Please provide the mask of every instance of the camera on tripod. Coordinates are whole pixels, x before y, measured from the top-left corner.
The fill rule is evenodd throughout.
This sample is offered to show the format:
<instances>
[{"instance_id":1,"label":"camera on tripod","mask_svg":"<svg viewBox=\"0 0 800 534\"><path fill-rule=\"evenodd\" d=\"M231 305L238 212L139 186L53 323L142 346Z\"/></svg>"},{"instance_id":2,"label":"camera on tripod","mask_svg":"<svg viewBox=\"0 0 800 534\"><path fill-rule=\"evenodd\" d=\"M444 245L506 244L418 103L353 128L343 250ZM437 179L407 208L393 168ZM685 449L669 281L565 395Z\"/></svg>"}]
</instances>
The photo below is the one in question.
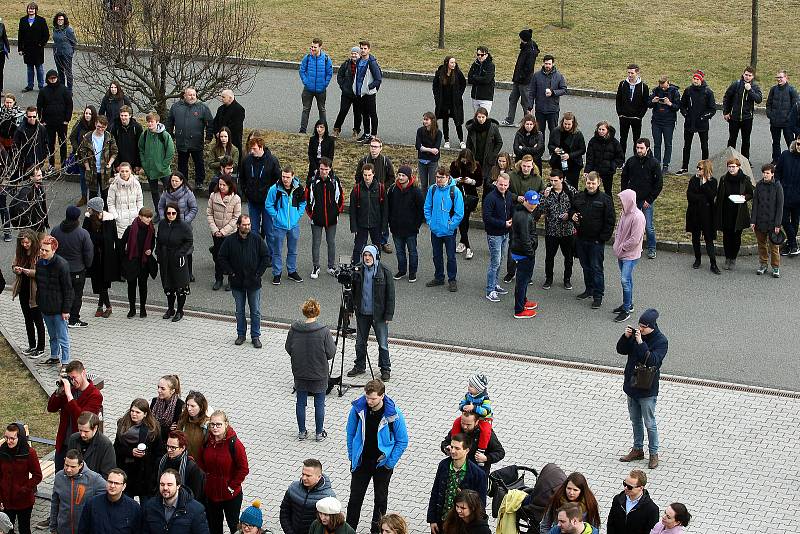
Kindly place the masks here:
<instances>
[{"instance_id":1,"label":"camera on tripod","mask_svg":"<svg viewBox=\"0 0 800 534\"><path fill-rule=\"evenodd\" d=\"M354 305L352 289L355 277L360 276L361 266L351 264L348 257L340 257L339 264L336 270L336 278L342 287L342 296L341 305L344 311L351 315L354 311Z\"/></svg>"}]
</instances>

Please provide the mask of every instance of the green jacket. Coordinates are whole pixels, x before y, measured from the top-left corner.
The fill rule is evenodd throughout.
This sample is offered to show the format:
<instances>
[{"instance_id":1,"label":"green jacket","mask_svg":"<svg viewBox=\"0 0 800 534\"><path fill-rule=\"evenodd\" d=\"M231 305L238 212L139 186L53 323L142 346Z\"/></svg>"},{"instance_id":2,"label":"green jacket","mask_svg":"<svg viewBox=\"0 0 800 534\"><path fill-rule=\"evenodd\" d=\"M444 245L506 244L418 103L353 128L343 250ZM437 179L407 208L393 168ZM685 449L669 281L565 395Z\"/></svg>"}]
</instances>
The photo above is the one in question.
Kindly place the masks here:
<instances>
[{"instance_id":1,"label":"green jacket","mask_svg":"<svg viewBox=\"0 0 800 534\"><path fill-rule=\"evenodd\" d=\"M101 158L101 189L108 189L111 181L115 173L113 166L109 167L108 164L117 158L118 152L116 142L111 134L105 130ZM78 151L78 158L93 176L96 172L96 163L94 147L92 139L94 131L90 131L83 135Z\"/></svg>"},{"instance_id":2,"label":"green jacket","mask_svg":"<svg viewBox=\"0 0 800 534\"><path fill-rule=\"evenodd\" d=\"M175 152L175 146L171 136L167 133L163 124L158 123L156 134L145 128L138 142L142 168L150 181L157 180L170 175L171 171L171 165Z\"/></svg>"},{"instance_id":3,"label":"green jacket","mask_svg":"<svg viewBox=\"0 0 800 534\"><path fill-rule=\"evenodd\" d=\"M518 196L523 196L529 190L533 190L541 193L544 189L542 178L533 172L527 177L524 176L521 171L514 171L510 173L510 190L514 198L514 202L516 205Z\"/></svg>"},{"instance_id":4,"label":"green jacket","mask_svg":"<svg viewBox=\"0 0 800 534\"><path fill-rule=\"evenodd\" d=\"M325 529L317 518L311 525L308 530L308 534L326 534ZM345 522L336 529L335 534L355 534L354 529L350 525Z\"/></svg>"}]
</instances>

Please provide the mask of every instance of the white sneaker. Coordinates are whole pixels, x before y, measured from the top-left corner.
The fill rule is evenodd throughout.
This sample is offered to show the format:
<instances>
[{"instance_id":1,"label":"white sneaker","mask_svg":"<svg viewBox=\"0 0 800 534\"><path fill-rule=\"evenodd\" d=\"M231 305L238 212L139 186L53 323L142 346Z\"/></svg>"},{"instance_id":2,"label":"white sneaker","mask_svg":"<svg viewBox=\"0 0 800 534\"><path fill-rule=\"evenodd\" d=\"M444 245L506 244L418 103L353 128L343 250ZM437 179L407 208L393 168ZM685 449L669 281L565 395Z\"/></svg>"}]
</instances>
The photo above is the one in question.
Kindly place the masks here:
<instances>
[{"instance_id":1,"label":"white sneaker","mask_svg":"<svg viewBox=\"0 0 800 534\"><path fill-rule=\"evenodd\" d=\"M474 254L471 248L466 248L465 253L465 259L468 260L472 259Z\"/></svg>"},{"instance_id":2,"label":"white sneaker","mask_svg":"<svg viewBox=\"0 0 800 534\"><path fill-rule=\"evenodd\" d=\"M457 253L462 253L466 250L466 246L462 243L458 243L456 246L455 251Z\"/></svg>"},{"instance_id":3,"label":"white sneaker","mask_svg":"<svg viewBox=\"0 0 800 534\"><path fill-rule=\"evenodd\" d=\"M319 275L320 269L320 267L316 266L314 267L313 268L309 278L313 279L317 279Z\"/></svg>"},{"instance_id":4,"label":"white sneaker","mask_svg":"<svg viewBox=\"0 0 800 534\"><path fill-rule=\"evenodd\" d=\"M492 291L486 295L486 299L492 302L500 302L500 299L496 291Z\"/></svg>"},{"instance_id":5,"label":"white sneaker","mask_svg":"<svg viewBox=\"0 0 800 534\"><path fill-rule=\"evenodd\" d=\"M466 143L463 141L461 141L460 144L460 149L465 149L466 147Z\"/></svg>"},{"instance_id":6,"label":"white sneaker","mask_svg":"<svg viewBox=\"0 0 800 534\"><path fill-rule=\"evenodd\" d=\"M328 268L327 271L328 274L332 276L336 277L336 270L333 268Z\"/></svg>"},{"instance_id":7,"label":"white sneaker","mask_svg":"<svg viewBox=\"0 0 800 534\"><path fill-rule=\"evenodd\" d=\"M449 141L445 141L444 144L444 149L450 149L451 147L450 143Z\"/></svg>"}]
</instances>

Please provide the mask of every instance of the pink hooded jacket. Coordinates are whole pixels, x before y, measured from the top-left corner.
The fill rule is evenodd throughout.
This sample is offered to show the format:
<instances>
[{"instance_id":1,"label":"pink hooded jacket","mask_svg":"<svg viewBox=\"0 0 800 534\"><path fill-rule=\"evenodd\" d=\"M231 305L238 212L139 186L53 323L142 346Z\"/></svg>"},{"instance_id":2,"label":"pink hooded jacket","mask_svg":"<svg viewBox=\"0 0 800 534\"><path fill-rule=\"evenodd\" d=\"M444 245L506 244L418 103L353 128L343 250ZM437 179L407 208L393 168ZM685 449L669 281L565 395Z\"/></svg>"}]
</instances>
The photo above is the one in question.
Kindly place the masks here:
<instances>
[{"instance_id":1,"label":"pink hooded jacket","mask_svg":"<svg viewBox=\"0 0 800 534\"><path fill-rule=\"evenodd\" d=\"M643 237L645 229L645 217L642 211L637 208L636 203L636 194L633 190L628 189L621 191L618 195L622 204L622 213L618 221L615 239L613 245L613 250L616 257L621 260L632 260L641 258Z\"/></svg>"}]
</instances>

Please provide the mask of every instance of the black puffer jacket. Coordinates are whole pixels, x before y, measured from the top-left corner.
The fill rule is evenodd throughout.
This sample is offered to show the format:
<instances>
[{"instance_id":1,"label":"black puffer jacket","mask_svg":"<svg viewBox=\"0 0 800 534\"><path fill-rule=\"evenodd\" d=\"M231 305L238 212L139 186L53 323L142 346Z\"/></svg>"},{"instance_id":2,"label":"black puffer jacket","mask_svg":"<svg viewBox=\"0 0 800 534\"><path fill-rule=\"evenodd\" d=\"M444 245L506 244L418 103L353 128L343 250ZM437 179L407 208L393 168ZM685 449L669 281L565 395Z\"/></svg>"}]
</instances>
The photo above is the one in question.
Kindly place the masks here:
<instances>
[{"instance_id":1,"label":"black puffer jacket","mask_svg":"<svg viewBox=\"0 0 800 534\"><path fill-rule=\"evenodd\" d=\"M393 235L400 237L406 237L418 234L421 226L424 221L424 197L422 191L412 178L403 188L397 183L391 185L386 194L388 205L388 223Z\"/></svg>"},{"instance_id":2,"label":"black puffer jacket","mask_svg":"<svg viewBox=\"0 0 800 534\"><path fill-rule=\"evenodd\" d=\"M652 205L659 195L663 187L663 176L661 166L657 160L653 157L651 152L650 151L643 157L635 155L629 158L623 167L621 177L621 190L630 189L636 193L637 207L645 201Z\"/></svg>"},{"instance_id":3,"label":"black puffer jacket","mask_svg":"<svg viewBox=\"0 0 800 534\"><path fill-rule=\"evenodd\" d=\"M592 194L585 190L576 195L573 200L574 212L579 214L579 221L576 225L578 238L587 241L606 243L611 237L615 224L615 215L613 203L610 197L599 190Z\"/></svg>"},{"instance_id":4,"label":"black puffer jacket","mask_svg":"<svg viewBox=\"0 0 800 534\"><path fill-rule=\"evenodd\" d=\"M74 294L71 282L69 266L66 260L55 254L52 259L45 264L44 260L39 260L36 265L35 277L37 289L36 301L39 309L43 315L56 315L69 312L74 298Z\"/></svg>"},{"instance_id":5,"label":"black puffer jacket","mask_svg":"<svg viewBox=\"0 0 800 534\"><path fill-rule=\"evenodd\" d=\"M759 85L752 81L750 91L745 90L745 82L742 78L733 82L727 89L723 98L723 114L730 114L732 120L740 121L753 119L754 105L760 103L763 98L762 91Z\"/></svg>"},{"instance_id":6,"label":"black puffer jacket","mask_svg":"<svg viewBox=\"0 0 800 534\"><path fill-rule=\"evenodd\" d=\"M387 229L388 221L388 211L386 203L386 193L385 186L375 178L369 186L363 181L355 185L350 197L350 224L351 232L356 232L360 229L380 228L382 232Z\"/></svg>"},{"instance_id":7,"label":"black puffer jacket","mask_svg":"<svg viewBox=\"0 0 800 534\"><path fill-rule=\"evenodd\" d=\"M218 255L218 261L224 274L231 274L230 279L231 288L239 290L251 290L261 288L262 277L267 268L268 250L265 241L258 235L251 232L245 237L241 237L238 231L224 239Z\"/></svg>"},{"instance_id":8,"label":"black puffer jacket","mask_svg":"<svg viewBox=\"0 0 800 534\"><path fill-rule=\"evenodd\" d=\"M791 85L787 83L782 86L777 84L770 89L767 100L766 107L766 114L770 121L770 125L774 127L785 127L789 125L789 116L793 107L795 106L799 99L796 89Z\"/></svg>"},{"instance_id":9,"label":"black puffer jacket","mask_svg":"<svg viewBox=\"0 0 800 534\"><path fill-rule=\"evenodd\" d=\"M177 220L173 222L164 219L159 223L156 241L156 252L160 270L162 285L165 291L171 291L189 286L190 275L188 257L193 252L193 237L191 225L181 220Z\"/></svg>"},{"instance_id":10,"label":"black puffer jacket","mask_svg":"<svg viewBox=\"0 0 800 534\"><path fill-rule=\"evenodd\" d=\"M478 100L493 100L495 88L495 64L494 66L492 55L489 53L483 62L477 60L472 63L468 75L468 83L472 85L471 94L472 98Z\"/></svg>"},{"instance_id":11,"label":"black puffer jacket","mask_svg":"<svg viewBox=\"0 0 800 534\"><path fill-rule=\"evenodd\" d=\"M704 82L699 86L691 85L686 88L681 98L680 112L685 117L684 129L690 132L700 132L709 131L709 121L716 113L716 105L714 93Z\"/></svg>"},{"instance_id":12,"label":"black puffer jacket","mask_svg":"<svg viewBox=\"0 0 800 534\"><path fill-rule=\"evenodd\" d=\"M326 384L329 372L327 361L333 359L337 350L329 328L323 324L316 321L308 323L296 320L292 325L285 342L285 350L290 355L292 373L295 380L314 381L324 381Z\"/></svg>"},{"instance_id":13,"label":"black puffer jacket","mask_svg":"<svg viewBox=\"0 0 800 534\"><path fill-rule=\"evenodd\" d=\"M752 207L750 222L755 225L755 229L761 232L772 232L775 227L780 227L782 223L783 209L783 190L781 184L774 179L769 182L767 182L762 179L755 185Z\"/></svg>"},{"instance_id":14,"label":"black puffer jacket","mask_svg":"<svg viewBox=\"0 0 800 534\"><path fill-rule=\"evenodd\" d=\"M611 176L615 173L617 168L622 166L625 163L624 154L620 143L615 136L616 132L613 126L609 126L607 137L602 137L596 132L589 142L586 151L586 164L584 170L586 173L594 171L598 173L601 177Z\"/></svg>"},{"instance_id":15,"label":"black puffer jacket","mask_svg":"<svg viewBox=\"0 0 800 534\"><path fill-rule=\"evenodd\" d=\"M534 257L538 246L538 236L536 230L536 210L530 212L523 204L519 204L514 207L512 218L510 252L523 256Z\"/></svg>"},{"instance_id":16,"label":"black puffer jacket","mask_svg":"<svg viewBox=\"0 0 800 534\"><path fill-rule=\"evenodd\" d=\"M561 148L565 153L569 154L568 167L571 170L579 169L583 167L583 157L586 152L586 146L584 137L581 131L576 129L574 132L570 133L563 132L559 126L551 134L548 144L548 148L551 154L550 165L554 168L561 169L561 161L560 156L554 153L555 148Z\"/></svg>"},{"instance_id":17,"label":"black puffer jacket","mask_svg":"<svg viewBox=\"0 0 800 534\"><path fill-rule=\"evenodd\" d=\"M68 89L58 80L51 83L48 78L59 75L54 69L47 72L47 84L39 93L37 100L37 106L39 113L41 122L52 127L55 127L71 120L73 108L73 101L72 96Z\"/></svg>"},{"instance_id":18,"label":"black puffer jacket","mask_svg":"<svg viewBox=\"0 0 800 534\"><path fill-rule=\"evenodd\" d=\"M127 126L122 125L121 121L117 121L111 130L111 134L114 138L117 144L118 154L114 165L124 162L130 163L133 168L141 167L141 161L138 142L143 130L142 126L132 117Z\"/></svg>"},{"instance_id":19,"label":"black puffer jacket","mask_svg":"<svg viewBox=\"0 0 800 534\"><path fill-rule=\"evenodd\" d=\"M517 162L525 155L530 154L534 159L537 164L541 169L541 162L545 147L544 140L544 136L543 132L539 131L534 135L530 132L518 130L515 135L513 145L514 157Z\"/></svg>"}]
</instances>

